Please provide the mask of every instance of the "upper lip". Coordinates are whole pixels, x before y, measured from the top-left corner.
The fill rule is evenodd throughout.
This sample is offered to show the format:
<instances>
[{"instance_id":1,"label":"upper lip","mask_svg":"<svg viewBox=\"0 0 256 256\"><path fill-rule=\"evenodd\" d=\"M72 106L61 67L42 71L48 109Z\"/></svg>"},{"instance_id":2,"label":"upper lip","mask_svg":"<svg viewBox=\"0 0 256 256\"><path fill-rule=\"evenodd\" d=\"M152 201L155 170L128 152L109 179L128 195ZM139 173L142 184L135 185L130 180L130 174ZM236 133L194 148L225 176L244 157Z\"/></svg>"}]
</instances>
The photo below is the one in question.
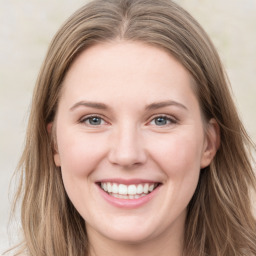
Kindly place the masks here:
<instances>
[{"instance_id":1,"label":"upper lip","mask_svg":"<svg viewBox=\"0 0 256 256\"><path fill-rule=\"evenodd\" d=\"M118 178L114 178L112 179L102 179L95 182L98 183L107 183L107 182L120 184L129 185L134 184L134 185L138 184L149 183L162 183L156 180L142 179L124 179Z\"/></svg>"}]
</instances>

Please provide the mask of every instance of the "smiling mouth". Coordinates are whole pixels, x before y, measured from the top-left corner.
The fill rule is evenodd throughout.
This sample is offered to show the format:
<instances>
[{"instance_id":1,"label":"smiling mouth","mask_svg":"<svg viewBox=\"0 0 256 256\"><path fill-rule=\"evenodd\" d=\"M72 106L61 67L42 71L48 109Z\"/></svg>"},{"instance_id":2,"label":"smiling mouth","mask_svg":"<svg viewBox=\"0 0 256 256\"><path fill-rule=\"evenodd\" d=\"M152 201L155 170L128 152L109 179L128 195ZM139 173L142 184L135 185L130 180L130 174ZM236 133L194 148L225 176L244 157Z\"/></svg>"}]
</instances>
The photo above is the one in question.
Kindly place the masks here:
<instances>
[{"instance_id":1,"label":"smiling mouth","mask_svg":"<svg viewBox=\"0 0 256 256\"><path fill-rule=\"evenodd\" d=\"M132 184L128 185L115 183L107 182L99 182L98 184L102 190L109 194L111 196L122 199L138 199L142 197L146 196L149 194L161 184L159 183L150 183Z\"/></svg>"}]
</instances>

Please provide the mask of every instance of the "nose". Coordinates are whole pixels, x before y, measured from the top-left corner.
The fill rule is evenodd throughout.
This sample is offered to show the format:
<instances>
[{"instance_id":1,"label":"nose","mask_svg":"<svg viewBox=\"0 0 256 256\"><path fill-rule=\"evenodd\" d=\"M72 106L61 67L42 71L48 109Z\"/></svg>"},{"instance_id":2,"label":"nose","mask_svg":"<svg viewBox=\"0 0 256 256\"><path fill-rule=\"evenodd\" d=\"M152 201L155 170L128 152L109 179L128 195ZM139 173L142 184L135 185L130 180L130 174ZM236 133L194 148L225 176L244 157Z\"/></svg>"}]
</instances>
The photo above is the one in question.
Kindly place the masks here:
<instances>
[{"instance_id":1,"label":"nose","mask_svg":"<svg viewBox=\"0 0 256 256\"><path fill-rule=\"evenodd\" d=\"M108 157L110 162L113 164L128 168L144 164L147 160L147 156L142 137L140 133L136 127L131 127L125 126L127 127L117 129L111 138L110 146L111 146Z\"/></svg>"}]
</instances>

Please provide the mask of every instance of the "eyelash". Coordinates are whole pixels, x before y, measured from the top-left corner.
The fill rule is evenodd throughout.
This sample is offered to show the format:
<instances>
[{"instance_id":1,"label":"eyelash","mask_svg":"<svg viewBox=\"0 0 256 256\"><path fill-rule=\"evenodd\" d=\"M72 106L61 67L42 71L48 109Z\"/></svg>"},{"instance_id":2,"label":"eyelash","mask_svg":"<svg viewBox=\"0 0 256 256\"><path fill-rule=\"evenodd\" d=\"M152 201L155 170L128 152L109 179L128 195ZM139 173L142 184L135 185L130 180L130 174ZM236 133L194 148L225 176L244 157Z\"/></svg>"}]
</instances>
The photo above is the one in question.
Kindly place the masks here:
<instances>
[{"instance_id":1,"label":"eyelash","mask_svg":"<svg viewBox=\"0 0 256 256\"><path fill-rule=\"evenodd\" d=\"M167 124L161 125L159 126L169 126L175 124L179 123L177 122L179 121L175 118L168 115L163 115L164 114L160 115L157 115L150 119L150 120L149 124L154 121L156 121L156 120L161 118L170 123ZM159 125L154 124L157 126Z\"/></svg>"},{"instance_id":2,"label":"eyelash","mask_svg":"<svg viewBox=\"0 0 256 256\"><path fill-rule=\"evenodd\" d=\"M94 127L101 126L109 123L103 119L105 118L99 115L91 114L93 115L86 116L82 118L79 122L91 127L96 126ZM175 118L168 115L161 114L163 115L158 115L151 117L149 122L147 122L147 124L151 124L152 122L157 120L158 119L162 118L163 119L167 122L169 122L168 124L160 125L155 125L160 127L162 126L166 127L167 126L173 125L178 123L178 120ZM85 123L88 121L89 123L91 119L92 120L95 119L99 119L99 120L104 122L104 124L97 124Z\"/></svg>"},{"instance_id":3,"label":"eyelash","mask_svg":"<svg viewBox=\"0 0 256 256\"><path fill-rule=\"evenodd\" d=\"M103 124L95 125L88 123L90 124L86 124L86 121L89 121L95 118L100 119L100 120L106 122L104 123L108 123L104 120L104 118L98 115L91 114L93 115L86 116L82 118L79 122L85 124L85 125L93 127L94 126L100 126Z\"/></svg>"}]
</instances>

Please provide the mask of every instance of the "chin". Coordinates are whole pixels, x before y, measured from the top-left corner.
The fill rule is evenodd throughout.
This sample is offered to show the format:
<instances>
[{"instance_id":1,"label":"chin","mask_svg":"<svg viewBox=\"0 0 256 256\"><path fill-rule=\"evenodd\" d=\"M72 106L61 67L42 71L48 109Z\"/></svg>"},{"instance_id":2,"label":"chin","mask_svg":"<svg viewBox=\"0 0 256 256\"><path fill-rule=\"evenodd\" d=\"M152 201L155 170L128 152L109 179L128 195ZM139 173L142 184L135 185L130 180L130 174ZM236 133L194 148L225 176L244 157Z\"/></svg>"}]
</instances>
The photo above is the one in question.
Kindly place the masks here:
<instances>
[{"instance_id":1,"label":"chin","mask_svg":"<svg viewBox=\"0 0 256 256\"><path fill-rule=\"evenodd\" d=\"M150 240L150 239L152 236L152 234L148 234L148 233L141 231L143 232L139 232L136 230L131 231L133 232L122 232L116 233L112 235L108 234L107 238L114 241L121 243L128 244L140 244L146 241Z\"/></svg>"},{"instance_id":2,"label":"chin","mask_svg":"<svg viewBox=\"0 0 256 256\"><path fill-rule=\"evenodd\" d=\"M116 241L123 243L134 244L138 244L149 240L156 235L157 231L152 227L146 227L142 225L138 226L139 225L131 225L127 226L121 226L123 227L117 226L113 227L110 229L108 229L108 232L104 232L103 235L107 238L111 240Z\"/></svg>"}]
</instances>

